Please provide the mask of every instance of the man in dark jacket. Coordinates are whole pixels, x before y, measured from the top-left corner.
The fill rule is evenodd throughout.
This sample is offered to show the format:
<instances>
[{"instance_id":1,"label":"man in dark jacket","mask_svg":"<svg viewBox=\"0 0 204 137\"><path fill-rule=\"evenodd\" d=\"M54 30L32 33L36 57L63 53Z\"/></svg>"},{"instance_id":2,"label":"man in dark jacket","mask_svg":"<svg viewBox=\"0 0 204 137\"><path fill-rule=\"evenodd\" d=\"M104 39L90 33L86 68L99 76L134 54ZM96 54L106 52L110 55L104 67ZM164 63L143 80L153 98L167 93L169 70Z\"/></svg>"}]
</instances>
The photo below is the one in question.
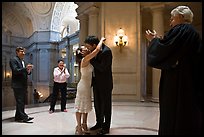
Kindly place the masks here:
<instances>
[{"instance_id":1,"label":"man in dark jacket","mask_svg":"<svg viewBox=\"0 0 204 137\"><path fill-rule=\"evenodd\" d=\"M104 44L103 43L101 50L97 55L97 56L90 61L94 68L94 71L92 81L93 89L94 101L94 105L96 117L96 125L89 129L91 130L95 130L100 129L97 134L101 135L109 133L110 129L112 110L112 91L113 87L112 68L112 54L111 49ZM85 45L89 50L93 51L99 42L99 39L95 36L88 36L85 40Z\"/></svg>"},{"instance_id":2,"label":"man in dark jacket","mask_svg":"<svg viewBox=\"0 0 204 137\"><path fill-rule=\"evenodd\" d=\"M203 66L201 59L201 49L203 48L199 34L191 24L193 18L193 14L189 7L185 6L179 6L172 10L171 13L170 25L172 28L166 33L162 39L158 38L156 31L152 32L148 30L146 32L146 37L150 42L148 49L147 57L148 65L155 68L161 69L161 74L159 90L160 119L159 126L159 135L201 135L203 131L202 127L202 123L203 117L202 111L201 98L203 101L203 71L199 68Z\"/></svg>"},{"instance_id":3,"label":"man in dark jacket","mask_svg":"<svg viewBox=\"0 0 204 137\"><path fill-rule=\"evenodd\" d=\"M33 117L29 117L25 112L25 101L27 89L27 75L30 75L33 66L30 64L28 64L26 65L23 59L25 54L25 49L21 47L17 47L16 50L16 56L11 59L10 60L10 66L12 70L12 86L14 93L14 94L16 101L16 106L15 121L21 122L25 122L26 123L31 120L33 119Z\"/></svg>"}]
</instances>

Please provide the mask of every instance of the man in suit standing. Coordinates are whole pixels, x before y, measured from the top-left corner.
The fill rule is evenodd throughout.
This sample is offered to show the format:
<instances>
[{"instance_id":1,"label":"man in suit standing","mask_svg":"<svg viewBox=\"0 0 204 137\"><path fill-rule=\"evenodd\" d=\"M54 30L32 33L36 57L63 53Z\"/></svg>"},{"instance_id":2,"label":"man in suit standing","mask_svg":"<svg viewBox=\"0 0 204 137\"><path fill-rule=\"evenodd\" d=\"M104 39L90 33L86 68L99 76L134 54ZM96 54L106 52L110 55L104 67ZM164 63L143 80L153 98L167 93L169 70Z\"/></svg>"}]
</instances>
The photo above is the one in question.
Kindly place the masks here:
<instances>
[{"instance_id":1,"label":"man in suit standing","mask_svg":"<svg viewBox=\"0 0 204 137\"><path fill-rule=\"evenodd\" d=\"M25 112L25 98L27 90L27 75L30 75L33 67L33 65L29 64L26 65L24 61L25 49L22 47L17 47L16 50L16 56L11 59L10 60L10 67L12 71L12 81L11 85L13 89L15 98L16 100L16 106L15 121L27 123L29 123L27 122L33 119L33 117L29 117Z\"/></svg>"},{"instance_id":2,"label":"man in suit standing","mask_svg":"<svg viewBox=\"0 0 204 137\"><path fill-rule=\"evenodd\" d=\"M100 129L97 134L101 135L109 133L111 121L112 109L112 91L113 87L112 68L112 54L111 49L104 44L103 43L101 50L97 55L97 56L90 61L94 68L94 71L92 79L93 91L94 99L94 103L96 118L96 125L89 129L91 130L95 130ZM99 42L99 39L95 36L88 36L85 40L85 45L91 52L95 49Z\"/></svg>"}]
</instances>

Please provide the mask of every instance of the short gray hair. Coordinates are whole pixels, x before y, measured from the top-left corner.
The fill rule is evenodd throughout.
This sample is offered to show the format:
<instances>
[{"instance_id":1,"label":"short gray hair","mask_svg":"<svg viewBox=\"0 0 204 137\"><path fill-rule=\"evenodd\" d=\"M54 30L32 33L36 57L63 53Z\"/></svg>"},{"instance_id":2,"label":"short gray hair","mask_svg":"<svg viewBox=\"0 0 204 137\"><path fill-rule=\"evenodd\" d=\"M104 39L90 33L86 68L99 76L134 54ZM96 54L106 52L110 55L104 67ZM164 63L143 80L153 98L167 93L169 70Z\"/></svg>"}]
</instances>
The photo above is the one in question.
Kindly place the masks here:
<instances>
[{"instance_id":1,"label":"short gray hair","mask_svg":"<svg viewBox=\"0 0 204 137\"><path fill-rule=\"evenodd\" d=\"M179 6L177 7L171 11L171 15L174 16L178 14L182 15L183 16L185 21L188 23L192 23L193 19L193 13L190 9L189 7L185 6Z\"/></svg>"}]
</instances>

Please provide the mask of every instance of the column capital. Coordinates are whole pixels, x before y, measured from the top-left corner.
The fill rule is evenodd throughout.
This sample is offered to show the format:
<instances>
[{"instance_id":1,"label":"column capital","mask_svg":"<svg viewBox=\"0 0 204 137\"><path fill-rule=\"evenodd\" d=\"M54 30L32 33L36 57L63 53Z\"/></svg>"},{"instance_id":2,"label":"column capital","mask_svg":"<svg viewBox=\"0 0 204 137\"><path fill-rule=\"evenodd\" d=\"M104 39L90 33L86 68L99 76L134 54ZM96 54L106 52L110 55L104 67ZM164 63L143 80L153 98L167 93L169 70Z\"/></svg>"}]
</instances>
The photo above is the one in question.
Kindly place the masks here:
<instances>
[{"instance_id":1,"label":"column capital","mask_svg":"<svg viewBox=\"0 0 204 137\"><path fill-rule=\"evenodd\" d=\"M99 8L97 7L93 6L91 7L85 11L85 13L91 15L98 14L99 10Z\"/></svg>"},{"instance_id":2,"label":"column capital","mask_svg":"<svg viewBox=\"0 0 204 137\"><path fill-rule=\"evenodd\" d=\"M88 20L88 15L86 14L81 14L77 16L76 19L81 20Z\"/></svg>"},{"instance_id":3,"label":"column capital","mask_svg":"<svg viewBox=\"0 0 204 137\"><path fill-rule=\"evenodd\" d=\"M150 7L150 10L154 12L155 11L162 11L165 7L165 5L163 4L157 4L159 5L155 5Z\"/></svg>"}]
</instances>

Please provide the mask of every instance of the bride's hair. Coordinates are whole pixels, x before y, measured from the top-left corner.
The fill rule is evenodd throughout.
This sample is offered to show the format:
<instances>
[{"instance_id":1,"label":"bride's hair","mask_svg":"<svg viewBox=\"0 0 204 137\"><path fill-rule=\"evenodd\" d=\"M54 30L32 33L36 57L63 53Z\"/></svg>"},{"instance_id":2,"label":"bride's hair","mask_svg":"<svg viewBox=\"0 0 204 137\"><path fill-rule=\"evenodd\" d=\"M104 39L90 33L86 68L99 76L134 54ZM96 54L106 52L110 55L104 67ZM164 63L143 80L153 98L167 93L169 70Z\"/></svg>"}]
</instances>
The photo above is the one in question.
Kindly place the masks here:
<instances>
[{"instance_id":1,"label":"bride's hair","mask_svg":"<svg viewBox=\"0 0 204 137\"><path fill-rule=\"evenodd\" d=\"M81 51L82 53L82 48L77 48L76 53L76 63L79 63L80 65L81 60L83 57Z\"/></svg>"}]
</instances>

